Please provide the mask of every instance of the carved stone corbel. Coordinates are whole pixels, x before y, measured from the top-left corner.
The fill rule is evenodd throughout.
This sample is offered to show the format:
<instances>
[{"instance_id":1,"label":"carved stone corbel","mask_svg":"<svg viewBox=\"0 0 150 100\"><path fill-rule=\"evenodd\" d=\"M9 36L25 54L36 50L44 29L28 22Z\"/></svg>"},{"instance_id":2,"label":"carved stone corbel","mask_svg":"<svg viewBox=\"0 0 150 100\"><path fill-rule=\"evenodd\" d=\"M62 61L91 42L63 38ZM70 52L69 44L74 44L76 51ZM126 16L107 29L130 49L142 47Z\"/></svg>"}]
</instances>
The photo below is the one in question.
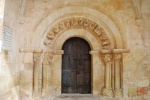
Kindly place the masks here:
<instances>
[{"instance_id":1,"label":"carved stone corbel","mask_svg":"<svg viewBox=\"0 0 150 100\"><path fill-rule=\"evenodd\" d=\"M112 82L111 75L111 68L112 58L112 54L105 54L103 57L103 59L105 63L105 83L104 81L105 86L102 93L104 97L105 96L112 96L113 95L111 83Z\"/></svg>"}]
</instances>

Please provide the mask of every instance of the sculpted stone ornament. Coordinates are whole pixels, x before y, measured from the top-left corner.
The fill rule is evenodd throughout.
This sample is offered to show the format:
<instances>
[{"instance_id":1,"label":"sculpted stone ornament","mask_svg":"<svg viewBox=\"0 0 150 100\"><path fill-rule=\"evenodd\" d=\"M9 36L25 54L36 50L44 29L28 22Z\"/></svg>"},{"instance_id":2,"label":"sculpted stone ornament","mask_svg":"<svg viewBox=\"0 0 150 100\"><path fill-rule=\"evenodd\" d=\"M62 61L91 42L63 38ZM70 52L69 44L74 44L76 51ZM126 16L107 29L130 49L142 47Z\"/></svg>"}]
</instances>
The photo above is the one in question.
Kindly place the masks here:
<instances>
[{"instance_id":1,"label":"sculpted stone ornament","mask_svg":"<svg viewBox=\"0 0 150 100\"><path fill-rule=\"evenodd\" d=\"M112 55L110 54L106 54L103 56L103 60L106 62L104 63L111 62L112 58Z\"/></svg>"},{"instance_id":2,"label":"sculpted stone ornament","mask_svg":"<svg viewBox=\"0 0 150 100\"><path fill-rule=\"evenodd\" d=\"M70 18L63 20L54 26L46 36L46 39L44 41L44 45L48 46L49 48L52 44L52 42L57 34L60 34L67 30L75 28L80 29L84 29L88 31L96 33L100 38L100 39L102 43L101 46L102 44L102 49L109 49L110 47L110 42L108 37L102 28L95 22L89 19L84 18L80 17L76 17L74 18Z\"/></svg>"},{"instance_id":3,"label":"sculpted stone ornament","mask_svg":"<svg viewBox=\"0 0 150 100\"><path fill-rule=\"evenodd\" d=\"M44 45L46 45L50 47L51 45L52 40L50 38L46 38L44 41Z\"/></svg>"}]
</instances>

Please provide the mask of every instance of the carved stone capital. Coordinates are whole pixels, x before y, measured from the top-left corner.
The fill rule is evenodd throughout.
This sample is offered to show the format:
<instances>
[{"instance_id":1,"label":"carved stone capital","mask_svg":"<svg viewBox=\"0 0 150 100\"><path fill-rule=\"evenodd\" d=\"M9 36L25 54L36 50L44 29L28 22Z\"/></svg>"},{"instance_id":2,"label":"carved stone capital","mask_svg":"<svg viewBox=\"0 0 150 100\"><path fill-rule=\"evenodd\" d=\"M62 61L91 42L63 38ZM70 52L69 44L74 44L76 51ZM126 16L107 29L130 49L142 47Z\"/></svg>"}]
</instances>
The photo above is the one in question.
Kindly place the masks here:
<instances>
[{"instance_id":1,"label":"carved stone capital","mask_svg":"<svg viewBox=\"0 0 150 100\"><path fill-rule=\"evenodd\" d=\"M114 57L114 59L120 61L120 60L122 56L121 54L115 54Z\"/></svg>"},{"instance_id":2,"label":"carved stone capital","mask_svg":"<svg viewBox=\"0 0 150 100\"><path fill-rule=\"evenodd\" d=\"M49 62L51 62L53 58L53 54L51 53L45 53L44 56L43 62L42 63L46 65L49 64L51 63Z\"/></svg>"},{"instance_id":3,"label":"carved stone capital","mask_svg":"<svg viewBox=\"0 0 150 100\"><path fill-rule=\"evenodd\" d=\"M33 53L33 56L34 62L39 62L40 61L41 53Z\"/></svg>"},{"instance_id":4,"label":"carved stone capital","mask_svg":"<svg viewBox=\"0 0 150 100\"><path fill-rule=\"evenodd\" d=\"M112 89L108 89L104 88L102 92L103 97L104 96L107 96L112 97L113 95Z\"/></svg>"},{"instance_id":5,"label":"carved stone capital","mask_svg":"<svg viewBox=\"0 0 150 100\"><path fill-rule=\"evenodd\" d=\"M112 60L112 54L106 54L103 56L103 61L104 59L105 63L113 61Z\"/></svg>"},{"instance_id":6,"label":"carved stone capital","mask_svg":"<svg viewBox=\"0 0 150 100\"><path fill-rule=\"evenodd\" d=\"M114 92L114 96L117 97L121 97L123 93L122 89L116 89Z\"/></svg>"}]
</instances>

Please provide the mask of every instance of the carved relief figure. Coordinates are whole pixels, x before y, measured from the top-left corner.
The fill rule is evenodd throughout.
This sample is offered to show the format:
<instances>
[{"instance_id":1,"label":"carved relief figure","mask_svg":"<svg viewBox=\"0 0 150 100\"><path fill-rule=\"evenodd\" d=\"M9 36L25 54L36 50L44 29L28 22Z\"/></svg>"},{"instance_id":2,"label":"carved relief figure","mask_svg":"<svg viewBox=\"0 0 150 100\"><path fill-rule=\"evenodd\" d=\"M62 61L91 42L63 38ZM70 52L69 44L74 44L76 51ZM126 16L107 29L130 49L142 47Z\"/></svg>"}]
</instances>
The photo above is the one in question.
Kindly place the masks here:
<instances>
[{"instance_id":1,"label":"carved relief figure","mask_svg":"<svg viewBox=\"0 0 150 100\"><path fill-rule=\"evenodd\" d=\"M60 34L67 30L75 28L80 29L85 29L85 30L93 32L97 34L101 41L102 49L109 49L110 47L110 42L108 37L104 31L98 24L91 20L85 18L79 17L75 17L77 18L70 18L63 20L53 27L50 31L46 36L46 38L44 42L45 45L49 47L50 47L52 42L57 34Z\"/></svg>"}]
</instances>

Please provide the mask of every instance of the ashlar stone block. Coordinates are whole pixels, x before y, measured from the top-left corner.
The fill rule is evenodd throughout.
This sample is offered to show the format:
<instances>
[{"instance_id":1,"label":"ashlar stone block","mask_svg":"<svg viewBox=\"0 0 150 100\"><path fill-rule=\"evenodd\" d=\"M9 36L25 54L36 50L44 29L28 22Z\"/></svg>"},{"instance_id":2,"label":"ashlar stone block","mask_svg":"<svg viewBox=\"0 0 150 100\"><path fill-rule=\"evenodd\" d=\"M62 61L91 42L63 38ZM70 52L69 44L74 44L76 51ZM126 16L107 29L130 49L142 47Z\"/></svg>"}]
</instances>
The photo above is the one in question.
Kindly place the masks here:
<instances>
[{"instance_id":1,"label":"ashlar stone block","mask_svg":"<svg viewBox=\"0 0 150 100\"><path fill-rule=\"evenodd\" d=\"M146 80L142 80L138 81L138 87L148 87L149 85L149 80L148 79Z\"/></svg>"},{"instance_id":2,"label":"ashlar stone block","mask_svg":"<svg viewBox=\"0 0 150 100\"><path fill-rule=\"evenodd\" d=\"M128 93L129 96L132 97L137 95L137 88L136 87L134 88L129 88Z\"/></svg>"}]
</instances>

